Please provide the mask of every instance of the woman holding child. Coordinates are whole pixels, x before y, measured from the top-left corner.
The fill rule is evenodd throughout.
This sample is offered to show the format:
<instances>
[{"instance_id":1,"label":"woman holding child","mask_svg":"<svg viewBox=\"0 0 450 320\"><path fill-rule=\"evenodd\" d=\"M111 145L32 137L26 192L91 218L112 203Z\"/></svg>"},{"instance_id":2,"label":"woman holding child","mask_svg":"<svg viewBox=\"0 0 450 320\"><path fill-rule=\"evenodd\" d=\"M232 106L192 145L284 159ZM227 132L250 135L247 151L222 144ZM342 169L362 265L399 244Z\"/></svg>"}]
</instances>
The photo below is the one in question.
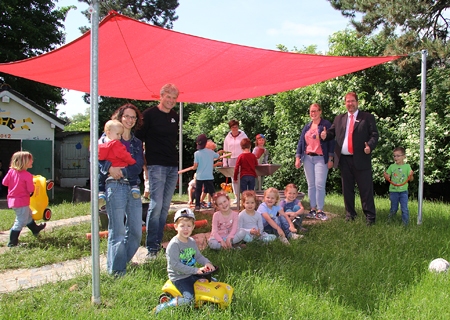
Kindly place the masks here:
<instances>
[{"instance_id":1,"label":"woman holding child","mask_svg":"<svg viewBox=\"0 0 450 320\"><path fill-rule=\"evenodd\" d=\"M322 110L319 104L315 103L310 106L309 111L311 122L306 125L303 129L299 139L296 153L295 168L300 168L303 163L304 170L308 185L308 196L310 203L310 211L306 217L322 220L328 220L327 216L323 211L325 195L325 189L328 171L333 165L334 150L335 144L334 140L328 141L324 141L319 137L324 128L329 129L332 124L327 120L321 118Z\"/></svg>"},{"instance_id":2,"label":"woman holding child","mask_svg":"<svg viewBox=\"0 0 450 320\"><path fill-rule=\"evenodd\" d=\"M125 104L115 111L111 119L116 120L122 123L124 130L120 141L126 148L136 162L134 165L129 165L125 167L113 167L108 160L99 161L100 173L109 176L105 183L106 203L106 208L109 220L108 229L107 268L108 273L116 276L120 276L126 274L126 265L132 258L139 247L142 236L142 205L140 197L133 197L131 190L130 180L137 181L138 186L140 182L138 175L141 173L144 163L142 142L134 136L132 130L138 128L142 122L141 115L138 109L132 104ZM105 136L101 136L99 144L103 143ZM126 177L123 176L125 171Z\"/></svg>"}]
</instances>

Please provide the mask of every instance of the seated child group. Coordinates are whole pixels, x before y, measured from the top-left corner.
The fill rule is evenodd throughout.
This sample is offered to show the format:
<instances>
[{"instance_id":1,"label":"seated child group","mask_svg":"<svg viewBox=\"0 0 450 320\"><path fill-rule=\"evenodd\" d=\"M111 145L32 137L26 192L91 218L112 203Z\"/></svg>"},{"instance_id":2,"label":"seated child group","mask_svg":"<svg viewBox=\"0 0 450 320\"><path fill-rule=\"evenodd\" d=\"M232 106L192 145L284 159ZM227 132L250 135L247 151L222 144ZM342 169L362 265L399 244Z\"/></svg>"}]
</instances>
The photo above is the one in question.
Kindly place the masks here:
<instances>
[{"instance_id":1,"label":"seated child group","mask_svg":"<svg viewBox=\"0 0 450 320\"><path fill-rule=\"evenodd\" d=\"M237 159L232 180L236 183L240 177L240 204L242 211L238 212L231 209L232 204L228 193L224 191L214 192L213 171L214 163L224 151L215 152L215 145L209 149L207 135L201 134L196 138L197 150L194 154L194 164L192 168L197 170L193 180L189 184L189 204L193 207L195 202L195 210L199 210L203 207L215 207L216 211L212 219L212 229L207 245L212 249L218 250L244 247L246 243L258 240L266 243L278 239L285 244L289 244L289 241L302 238L297 232L307 231L301 225L304 209L298 198L298 188L293 184L288 184L283 192L285 197L280 203L280 195L278 190L274 188L269 188L265 190L260 204L258 204L258 197L254 190L257 177L256 168L260 161L258 157L267 156L267 152L260 152L263 146L259 146L251 153L251 140L245 137L240 143L242 152ZM202 206L201 202L208 194L209 198L208 205ZM259 140L264 135L258 135Z\"/></svg>"}]
</instances>

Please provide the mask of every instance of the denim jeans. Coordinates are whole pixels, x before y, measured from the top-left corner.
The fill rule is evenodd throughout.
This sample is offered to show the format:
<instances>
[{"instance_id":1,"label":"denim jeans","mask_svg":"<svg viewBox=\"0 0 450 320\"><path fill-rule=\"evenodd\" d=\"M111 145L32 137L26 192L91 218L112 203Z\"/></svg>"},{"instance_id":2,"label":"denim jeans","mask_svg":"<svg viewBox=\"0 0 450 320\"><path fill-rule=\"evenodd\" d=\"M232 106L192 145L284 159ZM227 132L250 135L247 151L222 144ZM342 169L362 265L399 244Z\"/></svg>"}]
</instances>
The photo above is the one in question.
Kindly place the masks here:
<instances>
[{"instance_id":1,"label":"denim jeans","mask_svg":"<svg viewBox=\"0 0 450 320\"><path fill-rule=\"evenodd\" d=\"M126 264L132 259L139 247L142 237L142 204L140 199L133 198L131 191L131 187L127 181L123 179L118 180L108 179L106 182L106 208L108 216L108 237L107 260L107 270L109 274L122 275L126 273Z\"/></svg>"},{"instance_id":2,"label":"denim jeans","mask_svg":"<svg viewBox=\"0 0 450 320\"><path fill-rule=\"evenodd\" d=\"M305 175L307 180L308 188L308 196L310 203L310 208L315 208L320 211L322 211L324 206L325 193L325 189L328 171L328 166L324 162L323 156L313 156L305 155L303 163Z\"/></svg>"},{"instance_id":3,"label":"denim jeans","mask_svg":"<svg viewBox=\"0 0 450 320\"><path fill-rule=\"evenodd\" d=\"M161 243L171 201L173 195L175 190L178 177L178 167L153 165L148 167L148 171L150 188L150 200L146 223L147 230L146 245L149 253L157 253L160 249Z\"/></svg>"},{"instance_id":4,"label":"denim jeans","mask_svg":"<svg viewBox=\"0 0 450 320\"><path fill-rule=\"evenodd\" d=\"M243 229L238 229L238 230L234 236L231 243L234 244L236 244L242 241L243 241L246 236L247 232ZM214 250L218 250L222 249L222 245L221 244L216 238L212 237L208 240L208 246L212 249ZM226 242L226 241L228 237L226 236L221 239Z\"/></svg>"},{"instance_id":5,"label":"denim jeans","mask_svg":"<svg viewBox=\"0 0 450 320\"><path fill-rule=\"evenodd\" d=\"M16 216L14 223L11 229L13 231L21 231L23 227L24 227L31 222L32 222L32 214L31 210L29 206L25 206L23 207L13 208L15 212Z\"/></svg>"},{"instance_id":6,"label":"denim jeans","mask_svg":"<svg viewBox=\"0 0 450 320\"><path fill-rule=\"evenodd\" d=\"M287 239L291 238L291 233L289 229L289 223L286 219L285 217L280 215L273 218L272 218L277 225L282 229ZM278 236L280 235L278 233L263 217L263 221L264 231L270 234L274 234Z\"/></svg>"},{"instance_id":7,"label":"denim jeans","mask_svg":"<svg viewBox=\"0 0 450 320\"><path fill-rule=\"evenodd\" d=\"M241 193L246 190L255 190L255 186L256 178L252 176L246 175L248 176L242 176L240 180L240 191Z\"/></svg>"},{"instance_id":8,"label":"denim jeans","mask_svg":"<svg viewBox=\"0 0 450 320\"><path fill-rule=\"evenodd\" d=\"M391 205L389 218L393 216L397 213L398 209L398 208L399 203L401 208L402 214L402 221L404 225L407 225L409 222L408 198L408 191L405 191L401 192L390 192L390 199Z\"/></svg>"}]
</instances>

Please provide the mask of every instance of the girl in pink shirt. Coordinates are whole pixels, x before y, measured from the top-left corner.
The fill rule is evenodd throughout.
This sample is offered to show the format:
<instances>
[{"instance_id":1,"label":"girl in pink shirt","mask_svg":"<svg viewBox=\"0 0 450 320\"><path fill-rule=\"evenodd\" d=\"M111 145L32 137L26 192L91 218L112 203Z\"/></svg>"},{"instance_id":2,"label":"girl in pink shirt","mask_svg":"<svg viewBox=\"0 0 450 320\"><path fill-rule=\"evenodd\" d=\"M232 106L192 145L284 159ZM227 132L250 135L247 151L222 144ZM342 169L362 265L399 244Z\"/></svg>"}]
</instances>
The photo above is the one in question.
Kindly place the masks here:
<instances>
[{"instance_id":1,"label":"girl in pink shirt","mask_svg":"<svg viewBox=\"0 0 450 320\"><path fill-rule=\"evenodd\" d=\"M241 231L238 231L238 213L231 210L229 196L223 192L214 193L213 202L218 211L214 213L212 221L212 229L208 244L210 248L215 250L226 249L230 249L234 247L238 247L238 243L242 241L245 236L245 232Z\"/></svg>"},{"instance_id":2,"label":"girl in pink shirt","mask_svg":"<svg viewBox=\"0 0 450 320\"><path fill-rule=\"evenodd\" d=\"M38 225L35 222L32 218L32 213L29 207L30 203L30 194L34 192L33 175L26 170L32 168L33 160L31 153L24 151L20 151L13 154L11 161L10 168L8 172L2 181L3 185L8 187L8 196L7 194L8 207L14 209L16 216L13 226L10 231L10 240L7 247L13 247L18 245L18 238L23 227L26 226L33 232L33 235L37 236L41 230L45 228L46 224L45 223Z\"/></svg>"}]
</instances>

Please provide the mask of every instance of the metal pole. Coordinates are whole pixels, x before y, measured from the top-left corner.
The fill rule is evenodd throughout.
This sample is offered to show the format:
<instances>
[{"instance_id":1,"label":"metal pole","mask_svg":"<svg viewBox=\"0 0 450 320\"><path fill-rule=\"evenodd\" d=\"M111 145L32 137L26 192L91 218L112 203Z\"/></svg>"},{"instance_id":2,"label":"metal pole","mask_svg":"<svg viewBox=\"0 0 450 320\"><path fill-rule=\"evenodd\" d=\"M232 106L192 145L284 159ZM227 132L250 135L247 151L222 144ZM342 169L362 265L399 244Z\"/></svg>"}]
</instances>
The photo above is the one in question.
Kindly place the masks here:
<instances>
[{"instance_id":1,"label":"metal pole","mask_svg":"<svg viewBox=\"0 0 450 320\"><path fill-rule=\"evenodd\" d=\"M99 20L99 0L92 0L92 4L89 8L91 15L91 42L90 97L91 101L90 112L90 138L91 148L90 152L91 192L91 230L92 276L92 295L91 302L97 305L101 303L100 296L100 274L99 241L99 220L98 197L98 175L99 171L98 164L98 42Z\"/></svg>"},{"instance_id":2,"label":"metal pole","mask_svg":"<svg viewBox=\"0 0 450 320\"><path fill-rule=\"evenodd\" d=\"M426 78L427 74L426 65L427 50L422 50L421 80L421 115L420 138L420 154L419 177L418 200L418 214L417 223L418 225L422 224L422 219L423 197L423 190L424 166L424 154L425 150L424 146L425 142L425 120L426 98Z\"/></svg>"},{"instance_id":3,"label":"metal pole","mask_svg":"<svg viewBox=\"0 0 450 320\"><path fill-rule=\"evenodd\" d=\"M180 102L180 107L179 116L180 122L179 120L180 125L179 132L179 170L183 170L183 104L184 103ZM179 174L179 195L181 198L183 191L182 193L182 189L183 183L182 174Z\"/></svg>"}]
</instances>

